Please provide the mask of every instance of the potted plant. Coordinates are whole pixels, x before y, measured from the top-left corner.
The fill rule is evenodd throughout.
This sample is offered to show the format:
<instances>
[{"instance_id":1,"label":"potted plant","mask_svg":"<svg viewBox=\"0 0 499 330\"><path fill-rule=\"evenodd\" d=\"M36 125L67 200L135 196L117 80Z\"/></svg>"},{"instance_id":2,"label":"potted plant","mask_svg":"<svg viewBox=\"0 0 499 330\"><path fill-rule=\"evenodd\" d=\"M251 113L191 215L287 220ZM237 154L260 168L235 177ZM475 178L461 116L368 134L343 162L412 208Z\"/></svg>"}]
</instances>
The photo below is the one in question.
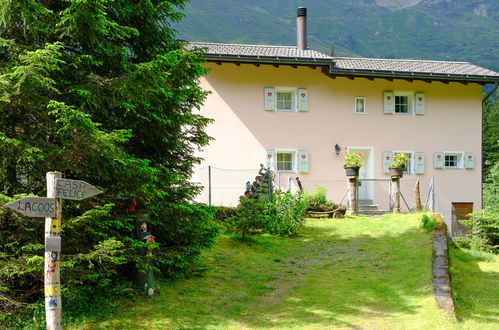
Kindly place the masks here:
<instances>
[{"instance_id":1,"label":"potted plant","mask_svg":"<svg viewBox=\"0 0 499 330\"><path fill-rule=\"evenodd\" d=\"M409 160L409 157L404 153L398 153L394 155L393 160L393 161L390 168L389 167L390 175L393 177L397 177L395 176L401 177L403 176L403 172Z\"/></svg>"},{"instance_id":2,"label":"potted plant","mask_svg":"<svg viewBox=\"0 0 499 330\"><path fill-rule=\"evenodd\" d=\"M345 155L344 160L345 162L344 167L346 171L346 176L359 176L359 171L360 167L364 165L364 162L362 158L362 154L358 153L350 152Z\"/></svg>"}]
</instances>

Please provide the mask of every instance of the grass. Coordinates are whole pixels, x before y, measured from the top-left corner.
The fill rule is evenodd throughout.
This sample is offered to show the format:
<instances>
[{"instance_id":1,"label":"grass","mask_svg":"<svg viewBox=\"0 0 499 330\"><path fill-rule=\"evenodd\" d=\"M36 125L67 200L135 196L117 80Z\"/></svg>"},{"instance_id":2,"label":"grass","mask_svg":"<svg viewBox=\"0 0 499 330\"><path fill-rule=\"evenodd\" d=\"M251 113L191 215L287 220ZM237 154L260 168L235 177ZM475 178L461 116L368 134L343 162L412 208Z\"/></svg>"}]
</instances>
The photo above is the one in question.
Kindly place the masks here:
<instances>
[{"instance_id":1,"label":"grass","mask_svg":"<svg viewBox=\"0 0 499 330\"><path fill-rule=\"evenodd\" d=\"M470 329L499 329L499 292L498 288L499 280L499 261L497 256L481 252L477 252L452 246L449 251L450 266L453 288L453 297L455 304L456 314L458 318L464 321L465 328Z\"/></svg>"},{"instance_id":2,"label":"grass","mask_svg":"<svg viewBox=\"0 0 499 330\"><path fill-rule=\"evenodd\" d=\"M482 311L472 315L461 312L461 305L457 304L462 323L453 322L436 307L431 287L431 254L432 236L420 228L420 215L413 214L395 217L330 219L309 220L297 238L279 239L269 235L256 237L251 245L243 244L230 236L222 235L214 248L204 254L203 263L208 269L204 274L171 284L160 283L159 294L153 297L123 302L112 318L97 321L89 319L84 323L69 325L70 329L254 329L270 328L293 329L326 329L349 328L384 329L456 329L488 324L491 330L495 325L491 299L486 301ZM465 285L461 284L459 296L466 296ZM454 269L461 269L461 264L453 264Z\"/></svg>"}]
</instances>

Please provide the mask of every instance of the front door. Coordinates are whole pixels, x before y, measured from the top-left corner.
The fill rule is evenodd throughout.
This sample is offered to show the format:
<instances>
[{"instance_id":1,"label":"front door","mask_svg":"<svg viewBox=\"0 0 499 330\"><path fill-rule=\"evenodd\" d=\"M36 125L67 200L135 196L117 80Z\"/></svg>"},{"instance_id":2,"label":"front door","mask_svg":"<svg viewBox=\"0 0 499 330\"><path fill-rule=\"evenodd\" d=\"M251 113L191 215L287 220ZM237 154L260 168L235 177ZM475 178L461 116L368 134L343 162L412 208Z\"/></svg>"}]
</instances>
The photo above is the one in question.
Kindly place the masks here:
<instances>
[{"instance_id":1,"label":"front door","mask_svg":"<svg viewBox=\"0 0 499 330\"><path fill-rule=\"evenodd\" d=\"M364 161L364 166L361 167L359 173L359 179L370 179L373 177L372 162L372 149L369 147L350 147L348 151L361 154ZM365 181L359 180L358 191L358 205L369 205L373 204L373 181Z\"/></svg>"}]
</instances>

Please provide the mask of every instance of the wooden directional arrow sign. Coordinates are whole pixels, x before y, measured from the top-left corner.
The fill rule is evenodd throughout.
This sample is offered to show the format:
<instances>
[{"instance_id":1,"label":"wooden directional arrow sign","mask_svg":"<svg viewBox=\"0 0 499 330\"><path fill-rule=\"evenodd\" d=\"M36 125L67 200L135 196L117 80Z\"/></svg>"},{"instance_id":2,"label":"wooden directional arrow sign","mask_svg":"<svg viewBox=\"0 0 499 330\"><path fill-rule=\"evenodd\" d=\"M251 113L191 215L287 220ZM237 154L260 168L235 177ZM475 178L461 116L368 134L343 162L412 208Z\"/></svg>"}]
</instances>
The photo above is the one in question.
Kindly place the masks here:
<instances>
[{"instance_id":1,"label":"wooden directional arrow sign","mask_svg":"<svg viewBox=\"0 0 499 330\"><path fill-rule=\"evenodd\" d=\"M36 197L28 197L17 200L5 205L4 206L30 217L56 217L56 209L55 205L56 201L54 198Z\"/></svg>"},{"instance_id":2,"label":"wooden directional arrow sign","mask_svg":"<svg viewBox=\"0 0 499 330\"><path fill-rule=\"evenodd\" d=\"M73 200L82 200L89 197L102 193L103 192L85 181L77 180L61 179L57 179L56 186L56 198L68 199Z\"/></svg>"}]
</instances>

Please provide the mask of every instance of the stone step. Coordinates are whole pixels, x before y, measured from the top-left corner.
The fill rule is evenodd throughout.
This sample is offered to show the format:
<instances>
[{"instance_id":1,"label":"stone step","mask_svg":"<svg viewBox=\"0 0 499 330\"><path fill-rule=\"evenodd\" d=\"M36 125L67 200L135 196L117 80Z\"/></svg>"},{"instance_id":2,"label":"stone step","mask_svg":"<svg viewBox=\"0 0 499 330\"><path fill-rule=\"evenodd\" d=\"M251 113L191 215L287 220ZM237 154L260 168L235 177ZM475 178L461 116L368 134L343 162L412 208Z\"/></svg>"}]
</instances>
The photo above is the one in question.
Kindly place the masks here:
<instances>
[{"instance_id":1,"label":"stone step","mask_svg":"<svg viewBox=\"0 0 499 330\"><path fill-rule=\"evenodd\" d=\"M358 209L361 210L378 210L378 205L372 204L370 205L358 205Z\"/></svg>"},{"instance_id":2,"label":"stone step","mask_svg":"<svg viewBox=\"0 0 499 330\"><path fill-rule=\"evenodd\" d=\"M371 216L378 215L382 215L388 213L389 213L389 211L383 210L363 210L359 209L358 212L359 214L364 215Z\"/></svg>"}]
</instances>

